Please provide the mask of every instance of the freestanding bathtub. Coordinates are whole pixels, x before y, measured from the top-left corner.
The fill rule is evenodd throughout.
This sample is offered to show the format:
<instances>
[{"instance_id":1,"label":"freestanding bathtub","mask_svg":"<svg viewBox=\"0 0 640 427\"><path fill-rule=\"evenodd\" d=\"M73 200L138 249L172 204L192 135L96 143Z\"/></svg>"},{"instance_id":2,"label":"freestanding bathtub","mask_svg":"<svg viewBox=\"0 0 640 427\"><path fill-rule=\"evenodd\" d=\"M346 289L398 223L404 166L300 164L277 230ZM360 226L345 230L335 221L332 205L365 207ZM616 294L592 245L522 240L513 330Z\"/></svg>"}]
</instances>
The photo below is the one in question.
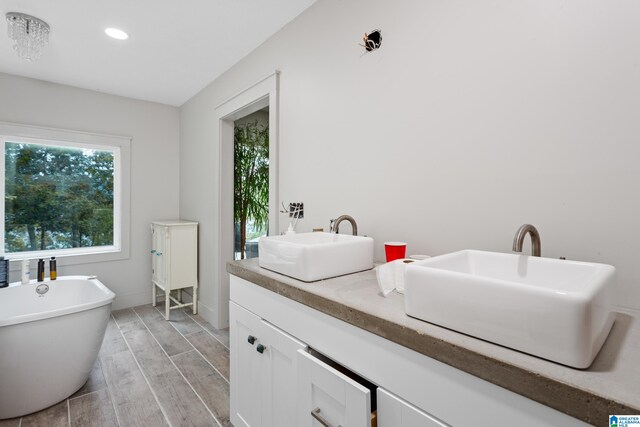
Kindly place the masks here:
<instances>
[{"instance_id":1,"label":"freestanding bathtub","mask_svg":"<svg viewBox=\"0 0 640 427\"><path fill-rule=\"evenodd\" d=\"M79 389L86 382L101 347L115 294L94 277L78 276L62 276L58 280L24 285L16 284L0 290L0 419L17 417L43 409L65 399Z\"/></svg>"}]
</instances>

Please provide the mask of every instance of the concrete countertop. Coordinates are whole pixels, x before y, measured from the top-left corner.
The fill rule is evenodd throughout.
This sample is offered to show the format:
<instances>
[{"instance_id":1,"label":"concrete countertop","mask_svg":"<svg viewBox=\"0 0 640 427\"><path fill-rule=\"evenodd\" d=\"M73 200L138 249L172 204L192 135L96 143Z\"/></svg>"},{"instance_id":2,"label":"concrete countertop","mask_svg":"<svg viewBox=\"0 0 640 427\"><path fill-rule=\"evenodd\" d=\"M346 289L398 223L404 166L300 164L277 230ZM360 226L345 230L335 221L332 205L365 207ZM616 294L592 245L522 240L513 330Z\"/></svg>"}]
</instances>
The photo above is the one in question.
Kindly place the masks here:
<instances>
[{"instance_id":1,"label":"concrete countertop","mask_svg":"<svg viewBox=\"0 0 640 427\"><path fill-rule=\"evenodd\" d=\"M590 368L583 370L571 368L462 334L407 316L404 310L404 296L395 292L385 298L380 294L374 270L310 283L303 282L260 268L257 259L229 262L226 270L231 274L420 353L589 423L596 425L608 425L608 415L619 414L640 415L640 327L638 323L639 314L631 310L619 310L612 330L603 347Z\"/></svg>"}]
</instances>

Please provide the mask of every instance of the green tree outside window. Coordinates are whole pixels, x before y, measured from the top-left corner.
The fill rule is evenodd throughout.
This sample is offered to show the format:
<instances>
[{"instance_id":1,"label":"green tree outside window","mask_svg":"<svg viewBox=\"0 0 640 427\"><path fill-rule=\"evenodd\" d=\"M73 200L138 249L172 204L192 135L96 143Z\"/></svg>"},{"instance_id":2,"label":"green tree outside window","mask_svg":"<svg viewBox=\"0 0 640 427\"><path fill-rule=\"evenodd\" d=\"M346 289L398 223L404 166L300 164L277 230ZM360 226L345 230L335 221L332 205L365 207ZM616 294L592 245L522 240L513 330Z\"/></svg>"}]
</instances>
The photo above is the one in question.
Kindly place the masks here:
<instances>
[{"instance_id":1,"label":"green tree outside window","mask_svg":"<svg viewBox=\"0 0 640 427\"><path fill-rule=\"evenodd\" d=\"M114 152L16 142L5 142L5 253L112 245L114 220Z\"/></svg>"}]
</instances>

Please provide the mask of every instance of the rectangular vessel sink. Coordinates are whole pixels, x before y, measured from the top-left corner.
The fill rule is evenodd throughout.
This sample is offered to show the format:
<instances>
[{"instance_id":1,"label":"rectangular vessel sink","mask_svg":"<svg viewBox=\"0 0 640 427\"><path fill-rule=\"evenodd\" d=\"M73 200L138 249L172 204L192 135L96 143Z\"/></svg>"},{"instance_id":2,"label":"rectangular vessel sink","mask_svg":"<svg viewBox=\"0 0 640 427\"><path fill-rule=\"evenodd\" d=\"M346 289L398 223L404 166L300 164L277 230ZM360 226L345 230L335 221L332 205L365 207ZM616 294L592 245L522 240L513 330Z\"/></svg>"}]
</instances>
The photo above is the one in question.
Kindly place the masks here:
<instances>
[{"instance_id":1,"label":"rectangular vessel sink","mask_svg":"<svg viewBox=\"0 0 640 427\"><path fill-rule=\"evenodd\" d=\"M306 282L315 281L366 270L373 268L373 238L367 237L318 232L311 233L300 233L289 235L262 237L259 242L259 266Z\"/></svg>"},{"instance_id":2,"label":"rectangular vessel sink","mask_svg":"<svg viewBox=\"0 0 640 427\"><path fill-rule=\"evenodd\" d=\"M612 307L615 277L615 268L610 265L535 257L524 255L465 250L412 263L406 267L405 286L405 310L408 315L466 334L579 369L589 367L605 340L613 324L614 318Z\"/></svg>"}]
</instances>

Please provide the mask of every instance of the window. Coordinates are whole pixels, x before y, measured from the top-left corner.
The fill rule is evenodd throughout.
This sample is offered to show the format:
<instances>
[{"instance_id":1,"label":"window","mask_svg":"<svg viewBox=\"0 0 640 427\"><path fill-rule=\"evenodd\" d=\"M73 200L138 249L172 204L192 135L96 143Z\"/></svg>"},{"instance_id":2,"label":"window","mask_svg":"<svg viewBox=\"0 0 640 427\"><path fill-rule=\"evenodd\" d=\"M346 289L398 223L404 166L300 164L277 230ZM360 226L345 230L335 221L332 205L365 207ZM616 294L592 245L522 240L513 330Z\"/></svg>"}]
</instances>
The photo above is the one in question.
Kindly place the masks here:
<instances>
[{"instance_id":1,"label":"window","mask_svg":"<svg viewBox=\"0 0 640 427\"><path fill-rule=\"evenodd\" d=\"M3 157L0 167L3 177L1 187L4 195L2 205L3 220L0 226L2 232L0 238L5 256L11 259L55 256L60 257L75 255L95 255L90 259L85 259L79 262L100 261L95 256L112 254L106 259L119 259L128 257L128 207L128 178L130 140L126 138L30 127L0 123L0 147Z\"/></svg>"}]
</instances>

